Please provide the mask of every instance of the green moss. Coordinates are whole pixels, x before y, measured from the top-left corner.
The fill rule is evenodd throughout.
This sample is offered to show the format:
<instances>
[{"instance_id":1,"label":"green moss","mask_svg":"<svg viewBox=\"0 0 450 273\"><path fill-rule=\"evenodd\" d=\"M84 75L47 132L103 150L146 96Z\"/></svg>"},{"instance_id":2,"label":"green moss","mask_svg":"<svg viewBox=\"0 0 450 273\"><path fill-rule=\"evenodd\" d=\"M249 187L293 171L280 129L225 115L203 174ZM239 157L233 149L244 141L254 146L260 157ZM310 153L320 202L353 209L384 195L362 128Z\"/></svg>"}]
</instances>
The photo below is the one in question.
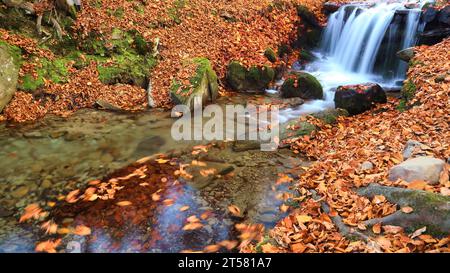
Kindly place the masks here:
<instances>
[{"instance_id":1,"label":"green moss","mask_svg":"<svg viewBox=\"0 0 450 273\"><path fill-rule=\"evenodd\" d=\"M334 124L337 120L338 117L343 116L349 116L349 112L344 109L329 109L331 110L327 110L320 112L312 114L310 115L312 116L319 119L325 123L328 124Z\"/></svg>"},{"instance_id":2,"label":"green moss","mask_svg":"<svg viewBox=\"0 0 450 273\"><path fill-rule=\"evenodd\" d=\"M182 22L181 17L181 11L185 6L186 4L185 0L177 0L176 2L175 0L173 7L172 7L168 9L168 14L171 19L177 24L179 24Z\"/></svg>"},{"instance_id":3,"label":"green moss","mask_svg":"<svg viewBox=\"0 0 450 273\"><path fill-rule=\"evenodd\" d=\"M218 95L218 79L217 75L213 69L210 61L206 58L195 58L186 62L188 64L195 63L197 66L195 74L189 79L190 84L193 89L192 95L187 97L186 93L192 90L191 88L183 87L179 80L175 79L173 81L170 90L172 100L176 104L185 104L193 107L191 100L194 96L201 95L204 99L204 104L207 97L211 101L215 101Z\"/></svg>"},{"instance_id":4,"label":"green moss","mask_svg":"<svg viewBox=\"0 0 450 273\"><path fill-rule=\"evenodd\" d=\"M19 84L19 89L26 91L32 92L40 88L44 85L44 80L50 81L54 83L66 83L68 79L69 73L68 67L71 60L70 58L57 58L53 60L49 60L44 58L40 58L36 70L37 77L35 78L29 74L24 75L21 79L21 84Z\"/></svg>"},{"instance_id":5,"label":"green moss","mask_svg":"<svg viewBox=\"0 0 450 273\"><path fill-rule=\"evenodd\" d=\"M299 54L299 56L302 61L311 62L315 60L316 59L309 51L305 50L301 50Z\"/></svg>"},{"instance_id":6,"label":"green moss","mask_svg":"<svg viewBox=\"0 0 450 273\"><path fill-rule=\"evenodd\" d=\"M22 56L22 51L19 47L8 44L6 41L0 39L0 47L2 47L6 49L13 58L14 64L18 67L20 67L23 61Z\"/></svg>"},{"instance_id":7,"label":"green moss","mask_svg":"<svg viewBox=\"0 0 450 273\"><path fill-rule=\"evenodd\" d=\"M276 54L275 53L272 48L267 48L264 53L264 55L269 61L273 63L276 62L277 58Z\"/></svg>"},{"instance_id":8,"label":"green moss","mask_svg":"<svg viewBox=\"0 0 450 273\"><path fill-rule=\"evenodd\" d=\"M323 89L319 81L313 76L307 73L301 72L295 72L296 79L290 78L284 82L281 88L281 94L284 98L299 97L305 99L323 99Z\"/></svg>"},{"instance_id":9,"label":"green moss","mask_svg":"<svg viewBox=\"0 0 450 273\"><path fill-rule=\"evenodd\" d=\"M227 74L227 81L231 88L235 90L242 90L246 87L245 84L247 69L237 61L233 61L228 65Z\"/></svg>"},{"instance_id":10,"label":"green moss","mask_svg":"<svg viewBox=\"0 0 450 273\"><path fill-rule=\"evenodd\" d=\"M416 90L417 89L415 84L410 80L408 80L403 86L401 91L402 97L406 102L410 100L414 97Z\"/></svg>"}]
</instances>

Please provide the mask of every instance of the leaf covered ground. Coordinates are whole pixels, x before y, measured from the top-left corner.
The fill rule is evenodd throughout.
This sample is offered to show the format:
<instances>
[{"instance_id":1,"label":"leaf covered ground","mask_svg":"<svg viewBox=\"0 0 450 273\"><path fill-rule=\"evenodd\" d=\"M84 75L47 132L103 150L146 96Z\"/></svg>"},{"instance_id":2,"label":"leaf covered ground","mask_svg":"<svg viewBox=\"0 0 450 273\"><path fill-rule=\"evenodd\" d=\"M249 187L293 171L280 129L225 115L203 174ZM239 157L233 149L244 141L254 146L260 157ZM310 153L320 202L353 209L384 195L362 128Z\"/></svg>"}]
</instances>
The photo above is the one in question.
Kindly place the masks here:
<instances>
[{"instance_id":1,"label":"leaf covered ground","mask_svg":"<svg viewBox=\"0 0 450 273\"><path fill-rule=\"evenodd\" d=\"M366 186L372 182L390 186L404 187L435 192L446 196L450 196L450 183L448 177L448 163L441 176L440 184L432 186L422 183L407 183L401 180L393 182L387 179L388 170L403 160L402 152L407 140L416 140L428 146L427 155L446 160L450 157L450 76L450 51L450 38L434 46L421 46L416 48L416 55L409 70L406 82L410 81L414 84L416 91L412 99L408 101L406 109L399 109L397 100L393 100L370 111L354 117L340 117L337 126L322 126L322 130L314 133L310 136L299 139L292 143L293 150L316 159L318 161L302 175L297 183L298 190L304 203L290 215L280 222L269 234L278 243L277 247L269 243L262 245L262 251L267 252L419 252L450 252L450 236L438 239L426 233L426 228L411 234L406 234L401 227L374 225L369 243L360 240L350 241L340 234L330 218L339 215L347 226L363 232L368 228L362 224L364 220L383 217L397 211L396 205L388 202L384 196L379 196L370 200L355 193L351 188ZM361 164L367 161L374 165L373 170L361 171ZM319 202L326 202L330 207L330 214L324 213ZM320 200L312 198L310 190L315 190L320 196ZM402 208L402 212L409 213L411 208Z\"/></svg>"},{"instance_id":2,"label":"leaf covered ground","mask_svg":"<svg viewBox=\"0 0 450 273\"><path fill-rule=\"evenodd\" d=\"M158 62L151 72L152 91L157 107L170 107L169 90L175 78L189 85L189 79L192 75L192 67L184 65L190 60L197 57L209 58L220 78L224 79L226 67L230 61L237 60L247 65L261 65L268 62L263 53L268 48L276 49L279 45L294 40L296 33L296 24L299 20L294 4L303 4L314 12L323 23L325 17L320 11L323 0L242 0L218 1L198 0L194 1L180 0L155 1L97 0L84 0L82 11L78 13L73 26L67 30L70 34L84 41L94 34L106 39L112 35L114 29L137 30L147 42L157 45ZM69 80L65 83L56 83L46 78L43 96L32 95L22 91L17 92L13 100L0 118L19 122L37 119L48 113L67 115L80 108L93 107L96 100L105 99L127 110L143 110L147 105L145 90L136 86L124 85L106 85L98 82L98 73L94 59L92 65L77 70L70 61L68 64ZM36 40L0 29L0 39L21 48L26 56L20 75L35 71L39 58L52 58L52 51L41 49Z\"/></svg>"}]
</instances>

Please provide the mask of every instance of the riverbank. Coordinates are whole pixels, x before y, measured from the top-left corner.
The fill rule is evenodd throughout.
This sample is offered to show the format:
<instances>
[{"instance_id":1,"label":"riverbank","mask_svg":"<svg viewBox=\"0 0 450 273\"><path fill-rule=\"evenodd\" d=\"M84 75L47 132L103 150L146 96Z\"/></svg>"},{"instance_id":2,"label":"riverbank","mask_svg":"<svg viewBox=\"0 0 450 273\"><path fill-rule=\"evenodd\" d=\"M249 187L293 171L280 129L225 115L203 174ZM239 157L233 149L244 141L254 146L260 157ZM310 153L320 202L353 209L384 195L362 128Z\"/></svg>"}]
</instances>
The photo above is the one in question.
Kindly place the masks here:
<instances>
[{"instance_id":1,"label":"riverbank","mask_svg":"<svg viewBox=\"0 0 450 273\"><path fill-rule=\"evenodd\" d=\"M399 100L393 99L373 110L357 116L339 118L337 126L326 128L308 138L300 138L291 148L317 160L295 183L298 191L302 192L305 200L300 207L294 211L269 232L272 243L268 240L249 251L278 252L443 252L449 252L450 237L434 238L424 231L411 235L400 228L385 224L370 228L363 223L368 219L380 218L391 214L400 209L385 199L380 200L367 198L356 194L355 189L373 183L404 188L415 188L402 181L389 181L388 176L389 170L395 165L404 160L402 155L407 141L416 140L429 148L426 154L449 162L450 156L450 110L448 106L450 99L450 69L449 56L450 38L434 46L422 46L415 49L416 55L411 63L406 81L413 83L415 91L405 105L399 108ZM359 239L348 240L338 231L335 223L330 219L334 216L339 216L346 225L356 231L367 233L369 237L365 240ZM417 188L450 197L450 184L448 178L448 168L442 172L442 180L438 184L431 186L420 186ZM326 202L330 208L330 213L323 213L320 202ZM361 167L368 162L371 167L367 168ZM312 191L319 193L312 196Z\"/></svg>"}]
</instances>

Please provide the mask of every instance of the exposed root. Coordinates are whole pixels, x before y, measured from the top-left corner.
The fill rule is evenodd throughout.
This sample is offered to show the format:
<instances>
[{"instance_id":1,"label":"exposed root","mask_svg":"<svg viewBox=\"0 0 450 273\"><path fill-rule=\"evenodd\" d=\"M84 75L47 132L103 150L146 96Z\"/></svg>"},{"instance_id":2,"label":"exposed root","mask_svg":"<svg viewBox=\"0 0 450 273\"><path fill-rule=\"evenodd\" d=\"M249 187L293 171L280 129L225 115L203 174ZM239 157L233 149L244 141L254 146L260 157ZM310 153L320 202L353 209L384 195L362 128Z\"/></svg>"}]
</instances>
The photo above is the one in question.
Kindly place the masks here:
<instances>
[{"instance_id":1,"label":"exposed root","mask_svg":"<svg viewBox=\"0 0 450 273\"><path fill-rule=\"evenodd\" d=\"M439 236L447 236L450 230L450 197L444 196L430 192L400 188L383 186L376 184L371 184L367 187L356 190L359 195L371 198L377 195L383 195L390 201L402 207L408 206L413 208L412 212L408 214L400 211L385 217L376 219L372 219L365 222L368 227L378 223L400 226L411 232L418 228L425 226L433 234Z\"/></svg>"},{"instance_id":2,"label":"exposed root","mask_svg":"<svg viewBox=\"0 0 450 273\"><path fill-rule=\"evenodd\" d=\"M380 246L372 239L368 236L350 227L345 224L340 216L336 215L337 216L330 216L330 217L334 224L338 229L341 234L345 237L350 240L354 240L356 238L364 241L368 244L370 244L375 251L381 253L383 252ZM328 214L330 213L330 209L329 205L320 198L315 190L310 190L312 196L316 202L320 202L323 211Z\"/></svg>"}]
</instances>

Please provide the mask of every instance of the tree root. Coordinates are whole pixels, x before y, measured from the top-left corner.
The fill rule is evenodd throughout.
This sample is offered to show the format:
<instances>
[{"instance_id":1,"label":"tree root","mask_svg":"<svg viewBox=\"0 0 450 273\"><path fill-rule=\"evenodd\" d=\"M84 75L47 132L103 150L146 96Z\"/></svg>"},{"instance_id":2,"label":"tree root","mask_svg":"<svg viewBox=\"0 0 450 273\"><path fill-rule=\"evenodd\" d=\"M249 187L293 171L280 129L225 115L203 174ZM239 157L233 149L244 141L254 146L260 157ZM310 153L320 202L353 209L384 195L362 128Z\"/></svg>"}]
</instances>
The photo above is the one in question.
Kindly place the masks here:
<instances>
[{"instance_id":1,"label":"tree root","mask_svg":"<svg viewBox=\"0 0 450 273\"><path fill-rule=\"evenodd\" d=\"M354 228L347 226L339 215L334 216L330 216L331 220L338 229L341 234L348 239L351 240L357 239L365 241L369 245L371 245L374 250L379 253L383 252L380 246L375 241L365 234L354 229ZM320 202L323 211L328 214L330 213L330 209L329 205L320 198L315 190L310 190L313 198L316 202Z\"/></svg>"},{"instance_id":2,"label":"tree root","mask_svg":"<svg viewBox=\"0 0 450 273\"><path fill-rule=\"evenodd\" d=\"M383 195L390 201L402 207L412 207L413 211L408 214L400 211L382 218L366 220L365 225L370 226L379 223L404 227L406 231L411 232L419 228L426 226L428 231L435 236L447 236L450 230L450 197L448 197L433 193L424 191L382 186L377 184L371 184L367 187L361 188L356 191L359 195L371 198L377 195Z\"/></svg>"}]
</instances>

